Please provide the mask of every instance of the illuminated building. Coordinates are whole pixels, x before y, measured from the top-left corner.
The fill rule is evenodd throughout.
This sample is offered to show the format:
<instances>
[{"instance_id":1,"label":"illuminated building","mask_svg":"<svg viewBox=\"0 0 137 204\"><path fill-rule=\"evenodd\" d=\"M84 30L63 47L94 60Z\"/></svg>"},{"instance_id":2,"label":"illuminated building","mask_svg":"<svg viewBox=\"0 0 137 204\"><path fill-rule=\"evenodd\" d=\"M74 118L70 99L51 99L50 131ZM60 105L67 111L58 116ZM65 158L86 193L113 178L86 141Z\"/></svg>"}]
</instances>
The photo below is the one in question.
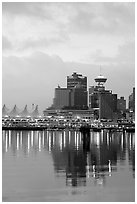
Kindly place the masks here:
<instances>
[{"instance_id":1,"label":"illuminated building","mask_svg":"<svg viewBox=\"0 0 137 204\"><path fill-rule=\"evenodd\" d=\"M97 82L97 86L91 86L89 89L89 108L94 109L95 113L96 120L97 119L113 119L115 112L116 114L117 108L117 94L112 94L112 91L110 90L105 90L105 89L104 85L107 80L108 79L101 75L96 78L95 79L96 84Z\"/></svg>"}]
</instances>

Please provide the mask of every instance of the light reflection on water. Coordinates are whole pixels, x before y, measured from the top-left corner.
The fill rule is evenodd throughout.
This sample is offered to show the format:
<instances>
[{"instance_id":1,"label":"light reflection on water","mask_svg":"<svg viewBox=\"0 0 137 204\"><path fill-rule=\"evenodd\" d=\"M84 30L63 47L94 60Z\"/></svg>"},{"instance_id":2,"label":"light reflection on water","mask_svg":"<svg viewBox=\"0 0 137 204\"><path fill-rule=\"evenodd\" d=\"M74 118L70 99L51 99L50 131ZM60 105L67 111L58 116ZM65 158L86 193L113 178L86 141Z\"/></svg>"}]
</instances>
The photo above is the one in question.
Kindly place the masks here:
<instances>
[{"instance_id":1,"label":"light reflection on water","mask_svg":"<svg viewBox=\"0 0 137 204\"><path fill-rule=\"evenodd\" d=\"M135 154L135 133L127 133L115 132L111 133L105 132L91 132L89 142L85 142L83 134L76 131L3 131L2 143L3 145L3 201L111 201L134 201ZM100 191L98 190L102 187Z\"/></svg>"}]
</instances>

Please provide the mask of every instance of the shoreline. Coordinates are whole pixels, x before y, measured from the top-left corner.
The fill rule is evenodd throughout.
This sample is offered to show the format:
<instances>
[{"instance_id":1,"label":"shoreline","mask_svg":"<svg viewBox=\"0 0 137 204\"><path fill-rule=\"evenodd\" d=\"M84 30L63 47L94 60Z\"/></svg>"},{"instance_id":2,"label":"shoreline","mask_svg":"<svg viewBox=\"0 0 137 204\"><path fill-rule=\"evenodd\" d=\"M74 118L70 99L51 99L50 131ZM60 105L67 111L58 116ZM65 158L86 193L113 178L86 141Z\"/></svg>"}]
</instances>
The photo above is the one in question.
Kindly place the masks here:
<instances>
[{"instance_id":1,"label":"shoreline","mask_svg":"<svg viewBox=\"0 0 137 204\"><path fill-rule=\"evenodd\" d=\"M68 128L70 127L49 127L43 126L45 127L40 126L40 127L20 126L13 126L7 127L9 126L4 126L3 125L2 130L20 130L33 131L37 130L35 131L41 130L39 131L49 130L53 131L58 130L74 130L82 132L86 132L91 131L96 132L100 132L105 130L110 132L114 131L115 132L125 132L123 131L130 132L135 132L135 127L129 127L131 128L125 127L120 127L122 128L114 127L92 127L88 126L74 127Z\"/></svg>"}]
</instances>

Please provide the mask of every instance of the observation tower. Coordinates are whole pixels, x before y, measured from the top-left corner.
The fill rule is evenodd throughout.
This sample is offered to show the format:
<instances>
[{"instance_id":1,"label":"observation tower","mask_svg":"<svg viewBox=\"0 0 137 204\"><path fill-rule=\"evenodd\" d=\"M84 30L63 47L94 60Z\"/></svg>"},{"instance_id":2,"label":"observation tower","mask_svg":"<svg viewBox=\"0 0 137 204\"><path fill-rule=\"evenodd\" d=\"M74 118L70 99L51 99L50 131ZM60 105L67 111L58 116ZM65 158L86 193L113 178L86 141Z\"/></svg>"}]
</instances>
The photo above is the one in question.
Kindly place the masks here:
<instances>
[{"instance_id":1,"label":"observation tower","mask_svg":"<svg viewBox=\"0 0 137 204\"><path fill-rule=\"evenodd\" d=\"M105 76L100 75L98 76L94 79L97 84L98 87L104 87L105 82L106 84L107 78L103 77Z\"/></svg>"}]
</instances>

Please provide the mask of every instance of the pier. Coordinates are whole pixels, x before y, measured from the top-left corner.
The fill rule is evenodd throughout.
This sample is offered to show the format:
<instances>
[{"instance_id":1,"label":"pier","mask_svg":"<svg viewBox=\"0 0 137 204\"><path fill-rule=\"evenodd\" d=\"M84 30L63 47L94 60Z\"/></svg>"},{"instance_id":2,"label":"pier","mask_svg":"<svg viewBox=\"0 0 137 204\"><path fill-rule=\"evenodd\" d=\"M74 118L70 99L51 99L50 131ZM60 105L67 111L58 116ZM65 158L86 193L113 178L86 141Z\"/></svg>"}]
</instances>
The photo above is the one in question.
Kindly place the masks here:
<instances>
[{"instance_id":1,"label":"pier","mask_svg":"<svg viewBox=\"0 0 137 204\"><path fill-rule=\"evenodd\" d=\"M73 130L77 130L84 133L87 132L92 131L97 132L106 131L110 132L117 131L125 132L123 131L130 132L135 132L135 123L127 123L120 122L122 123L114 122L105 122L105 123L98 121L91 121L68 119L47 118L46 118L3 118L2 121L2 129L5 130L50 130L61 130L66 129Z\"/></svg>"}]
</instances>

